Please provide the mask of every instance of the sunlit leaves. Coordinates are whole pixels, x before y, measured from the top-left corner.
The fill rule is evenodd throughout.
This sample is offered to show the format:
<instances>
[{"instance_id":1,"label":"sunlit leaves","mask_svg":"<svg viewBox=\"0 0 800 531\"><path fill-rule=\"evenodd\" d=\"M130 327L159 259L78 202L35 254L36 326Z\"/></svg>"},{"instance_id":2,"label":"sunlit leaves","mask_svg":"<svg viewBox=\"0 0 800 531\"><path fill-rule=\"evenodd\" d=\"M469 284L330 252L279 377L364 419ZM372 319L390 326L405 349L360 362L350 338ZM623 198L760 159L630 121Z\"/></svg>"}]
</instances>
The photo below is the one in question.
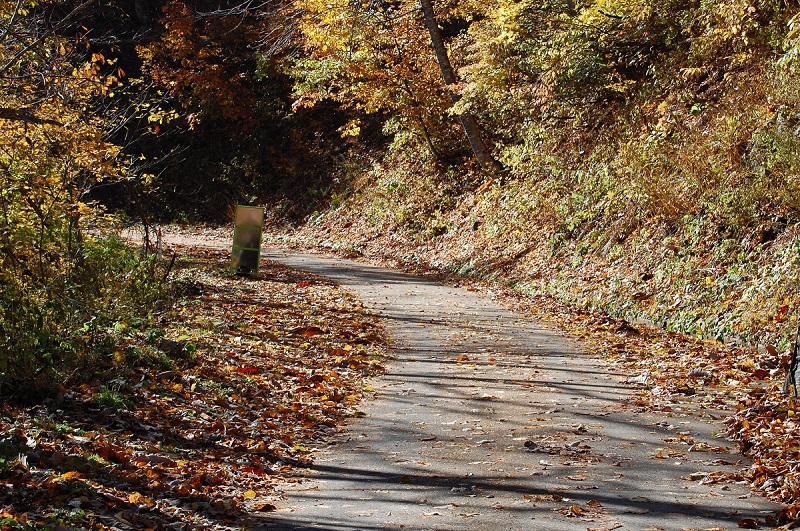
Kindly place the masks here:
<instances>
[{"instance_id":1,"label":"sunlit leaves","mask_svg":"<svg viewBox=\"0 0 800 531\"><path fill-rule=\"evenodd\" d=\"M13 2L0 5L0 19L6 29L0 49L0 102L7 111L0 123L0 192L0 314L0 385L3 391L35 392L34 377L44 386L59 368L74 370L75 364L90 358L106 336L105 331L84 329L84 323L91 322L103 328L113 318L109 313L131 314L133 301L148 300L154 294L144 277L151 264L143 263L119 241L101 236L110 219L85 197L92 187L107 178L119 176L119 148L105 139L106 122L94 111L98 101L119 85L118 73L108 74L116 60L92 49L82 36L86 29L79 29L74 40L63 35L69 25L52 13L48 17L40 9L50 8L35 2ZM138 287L144 299L126 290L132 281L146 281ZM91 236L86 233L89 226L96 232Z\"/></svg>"},{"instance_id":2,"label":"sunlit leaves","mask_svg":"<svg viewBox=\"0 0 800 531\"><path fill-rule=\"evenodd\" d=\"M300 23L305 54L295 60L290 72L295 79L296 106L310 106L323 99L332 99L367 114L386 113L393 122L393 128L384 129L389 134L409 135L417 145L424 144L434 152L439 142L451 142L454 130L454 121L444 119L451 104L442 84L440 72L417 3L410 0L394 4L338 2L333 3L311 0L297 2L303 13ZM357 130L348 127L344 134L353 136Z\"/></svg>"},{"instance_id":3,"label":"sunlit leaves","mask_svg":"<svg viewBox=\"0 0 800 531\"><path fill-rule=\"evenodd\" d=\"M293 466L304 466L362 398L364 376L381 372L380 359L385 350L381 331L353 297L320 279L266 263L260 279L244 279L227 275L227 253L180 249L183 256L191 255L189 269L179 268L189 294L179 299L173 310L162 315L161 329L121 325L128 337L125 366L113 368L118 373L113 388L97 382L59 387L58 413L46 406L18 410L7 405L0 409L0 479L16 486L0 493L7 517L19 521L27 517L54 525L63 515L64 500L79 500L84 510L68 524L74 528L89 528L92 521L125 522L144 528L179 526L213 527L221 519L244 524L254 513L274 510L271 493L278 480L292 473ZM134 360L135 351L146 347L170 352L172 367L166 370L156 358ZM3 468L4 458L29 460L29 464ZM110 359L101 358L96 368L109 369ZM186 351L189 344L197 346L191 356Z\"/></svg>"},{"instance_id":4,"label":"sunlit leaves","mask_svg":"<svg viewBox=\"0 0 800 531\"><path fill-rule=\"evenodd\" d=\"M797 68L798 57L800 59L800 13L791 18L787 24L789 31L784 42L785 51L784 55L779 60L778 64L782 66L793 66Z\"/></svg>"}]
</instances>

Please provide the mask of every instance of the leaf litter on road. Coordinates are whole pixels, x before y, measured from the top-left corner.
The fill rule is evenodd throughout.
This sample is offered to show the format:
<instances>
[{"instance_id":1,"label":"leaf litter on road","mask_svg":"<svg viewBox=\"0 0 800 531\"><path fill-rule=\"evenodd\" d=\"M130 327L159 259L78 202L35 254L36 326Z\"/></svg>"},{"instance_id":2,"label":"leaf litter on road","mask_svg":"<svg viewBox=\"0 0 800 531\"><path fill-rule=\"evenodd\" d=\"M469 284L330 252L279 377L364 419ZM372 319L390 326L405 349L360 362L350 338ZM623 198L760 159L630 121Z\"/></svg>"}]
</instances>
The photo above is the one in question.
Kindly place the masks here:
<instances>
[{"instance_id":1,"label":"leaf litter on road","mask_svg":"<svg viewBox=\"0 0 800 531\"><path fill-rule=\"evenodd\" d=\"M755 460L752 466L737 473L713 472L704 477L688 475L692 481L713 482L749 482L773 499L781 501L789 505L781 514L766 517L764 523L771 525L793 522L800 512L796 502L800 497L800 489L796 414L798 407L793 400L782 395L780 385L788 367L788 355L767 344L766 352L693 338L564 304L553 297L512 290L499 284L426 269L422 262L403 264L391 258L392 252L372 253L371 259L401 267L421 275L433 274L440 280L447 276L456 284L497 298L523 315L530 315L553 324L571 336L584 340L587 350L600 354L627 377L633 395L626 405L629 409L662 413L667 417L683 415L687 407L694 408L695 414L717 421L726 419L727 435L739 444L742 453ZM727 448L692 444L679 433L665 443L691 447L685 451L702 451L710 454ZM296 239L290 239L292 245L307 248L311 246ZM464 356L459 363L469 363L474 361ZM720 467L740 463L720 462ZM272 235L283 243L287 240Z\"/></svg>"},{"instance_id":2,"label":"leaf litter on road","mask_svg":"<svg viewBox=\"0 0 800 531\"><path fill-rule=\"evenodd\" d=\"M668 417L684 415L690 409L697 415L717 422L725 419L724 433L738 444L742 453L755 461L753 465L738 472L717 471L701 479L704 483L747 482L774 500L787 504L786 509L776 515L765 516L764 523L770 525L791 523L800 516L800 461L796 456L800 446L797 426L794 421L797 408L780 392L780 386L788 368L789 357L768 344L765 351L691 337L566 304L552 296L526 290L524 282L516 289L508 287L516 278L508 277L503 283L476 279L429 268L424 261L402 262L395 258L404 252L384 249L378 251L365 249L365 254L371 261L391 265L419 275L433 275L436 279L448 278L455 285L491 296L519 313L545 321L584 343L586 350L597 354L613 366L612 372L622 373L630 386L632 396L625 405L628 410L662 413ZM274 239L305 249L312 247L303 239L306 234L295 237ZM725 448L699 444L688 451L729 451ZM457 360L463 364L472 363L466 355Z\"/></svg>"},{"instance_id":3,"label":"leaf litter on road","mask_svg":"<svg viewBox=\"0 0 800 531\"><path fill-rule=\"evenodd\" d=\"M797 456L800 448L800 400L782 394L782 379L789 367L789 355L771 347L761 351L664 331L644 324L633 324L603 314L574 309L545 296L525 296L506 290L502 298L518 310L557 324L560 328L582 340L587 349L600 355L627 378L632 394L625 406L634 410L660 412L668 416L677 415L689 408L712 420L724 422L720 429L737 444L741 453L753 460L753 464L736 472L719 471L686 475L685 480L705 483L746 482L776 501L787 504L778 514L764 516L763 524L794 526L800 517L800 460ZM728 449L696 442L687 433L677 433L664 442L689 446L683 450L663 449L650 456L655 459L679 457L682 451L716 453ZM722 466L739 464L722 461L717 463ZM661 426L675 431L677 426Z\"/></svg>"},{"instance_id":4,"label":"leaf litter on road","mask_svg":"<svg viewBox=\"0 0 800 531\"><path fill-rule=\"evenodd\" d=\"M387 349L382 329L353 296L324 279L266 262L259 278L240 278L227 273L228 253L184 248L178 250L186 258L180 269L183 291L171 310L139 328L131 327L127 347L90 368L93 380L57 386L54 395L36 404L3 403L0 417L0 527L116 529L180 529L237 528L257 521L260 513L276 509L269 496L279 482L288 480L293 468L308 466L316 449L340 429L346 417L356 415L358 402L369 389L365 379L380 373Z\"/></svg>"}]
</instances>

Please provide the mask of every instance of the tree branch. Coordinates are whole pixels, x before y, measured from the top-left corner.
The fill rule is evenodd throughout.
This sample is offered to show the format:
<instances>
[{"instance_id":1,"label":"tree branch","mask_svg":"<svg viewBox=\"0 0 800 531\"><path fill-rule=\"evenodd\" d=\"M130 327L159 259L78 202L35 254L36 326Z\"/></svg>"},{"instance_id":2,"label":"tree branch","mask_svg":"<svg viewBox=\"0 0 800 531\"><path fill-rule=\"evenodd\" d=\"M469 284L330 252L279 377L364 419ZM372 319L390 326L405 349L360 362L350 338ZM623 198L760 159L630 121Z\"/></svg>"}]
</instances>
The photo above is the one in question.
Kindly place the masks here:
<instances>
[{"instance_id":1,"label":"tree branch","mask_svg":"<svg viewBox=\"0 0 800 531\"><path fill-rule=\"evenodd\" d=\"M64 124L54 120L37 117L37 116L28 110L7 108L0 107L0 119L12 121L22 121L20 122L48 125L63 126Z\"/></svg>"},{"instance_id":2,"label":"tree branch","mask_svg":"<svg viewBox=\"0 0 800 531\"><path fill-rule=\"evenodd\" d=\"M4 65L0 69L0 77L4 76L9 69L13 67L22 56L41 43L49 36L54 34L61 29L67 26L79 14L97 2L99 0L89 0L76 7L55 25L47 31L43 32L40 36L21 49Z\"/></svg>"}]
</instances>

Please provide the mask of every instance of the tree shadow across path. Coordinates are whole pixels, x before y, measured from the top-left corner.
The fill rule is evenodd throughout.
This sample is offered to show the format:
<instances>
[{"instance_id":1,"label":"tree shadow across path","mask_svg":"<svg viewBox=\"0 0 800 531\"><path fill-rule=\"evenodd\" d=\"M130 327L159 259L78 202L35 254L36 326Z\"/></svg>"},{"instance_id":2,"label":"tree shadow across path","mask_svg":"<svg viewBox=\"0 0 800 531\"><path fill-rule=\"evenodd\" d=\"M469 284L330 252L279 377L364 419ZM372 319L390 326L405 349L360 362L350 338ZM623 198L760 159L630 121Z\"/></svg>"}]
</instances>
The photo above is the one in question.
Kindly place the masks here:
<instances>
[{"instance_id":1,"label":"tree shadow across path","mask_svg":"<svg viewBox=\"0 0 800 531\"><path fill-rule=\"evenodd\" d=\"M330 278L360 295L368 309L380 314L394 337L396 359L374 385L378 398L363 405L365 416L354 420L335 446L319 455L301 483L287 487L275 510L256 525L264 529L543 529L736 529L743 518L762 519L780 507L750 493L744 486L713 481L723 473L732 473L745 465L745 459L728 448L729 442L714 435L722 428L698 417L692 404L679 404L661 413L640 412L627 401L631 389L622 376L606 370L601 360L581 352L575 344L475 293L388 270L339 260L269 251L268 257Z\"/></svg>"}]
</instances>

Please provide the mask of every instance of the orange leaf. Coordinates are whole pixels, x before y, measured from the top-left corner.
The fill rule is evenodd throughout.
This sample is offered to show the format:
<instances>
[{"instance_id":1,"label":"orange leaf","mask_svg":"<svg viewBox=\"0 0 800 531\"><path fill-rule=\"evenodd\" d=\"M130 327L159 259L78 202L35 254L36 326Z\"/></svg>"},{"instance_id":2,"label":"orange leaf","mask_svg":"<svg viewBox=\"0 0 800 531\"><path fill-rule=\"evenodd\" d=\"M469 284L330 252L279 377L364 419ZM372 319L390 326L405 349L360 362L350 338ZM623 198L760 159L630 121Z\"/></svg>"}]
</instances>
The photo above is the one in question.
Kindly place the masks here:
<instances>
[{"instance_id":1,"label":"orange leaf","mask_svg":"<svg viewBox=\"0 0 800 531\"><path fill-rule=\"evenodd\" d=\"M772 345L771 344L767 344L765 347L768 352L773 355L776 355L778 352L776 348Z\"/></svg>"},{"instance_id":2,"label":"orange leaf","mask_svg":"<svg viewBox=\"0 0 800 531\"><path fill-rule=\"evenodd\" d=\"M315 326L308 326L310 327L302 328L299 331L300 335L307 337L312 337L324 334L326 332L319 327Z\"/></svg>"},{"instance_id":3,"label":"orange leaf","mask_svg":"<svg viewBox=\"0 0 800 531\"><path fill-rule=\"evenodd\" d=\"M269 503L264 503L262 504L254 505L253 510L260 512L269 512L274 511L278 508L273 504Z\"/></svg>"},{"instance_id":4,"label":"orange leaf","mask_svg":"<svg viewBox=\"0 0 800 531\"><path fill-rule=\"evenodd\" d=\"M564 514L568 516L580 516L583 514L583 510L578 506L576 505L572 505L572 506L568 508Z\"/></svg>"},{"instance_id":5,"label":"orange leaf","mask_svg":"<svg viewBox=\"0 0 800 531\"><path fill-rule=\"evenodd\" d=\"M149 508L155 507L155 502L151 499L145 496L138 492L132 492L128 498L130 503L137 505L143 505Z\"/></svg>"}]
</instances>

